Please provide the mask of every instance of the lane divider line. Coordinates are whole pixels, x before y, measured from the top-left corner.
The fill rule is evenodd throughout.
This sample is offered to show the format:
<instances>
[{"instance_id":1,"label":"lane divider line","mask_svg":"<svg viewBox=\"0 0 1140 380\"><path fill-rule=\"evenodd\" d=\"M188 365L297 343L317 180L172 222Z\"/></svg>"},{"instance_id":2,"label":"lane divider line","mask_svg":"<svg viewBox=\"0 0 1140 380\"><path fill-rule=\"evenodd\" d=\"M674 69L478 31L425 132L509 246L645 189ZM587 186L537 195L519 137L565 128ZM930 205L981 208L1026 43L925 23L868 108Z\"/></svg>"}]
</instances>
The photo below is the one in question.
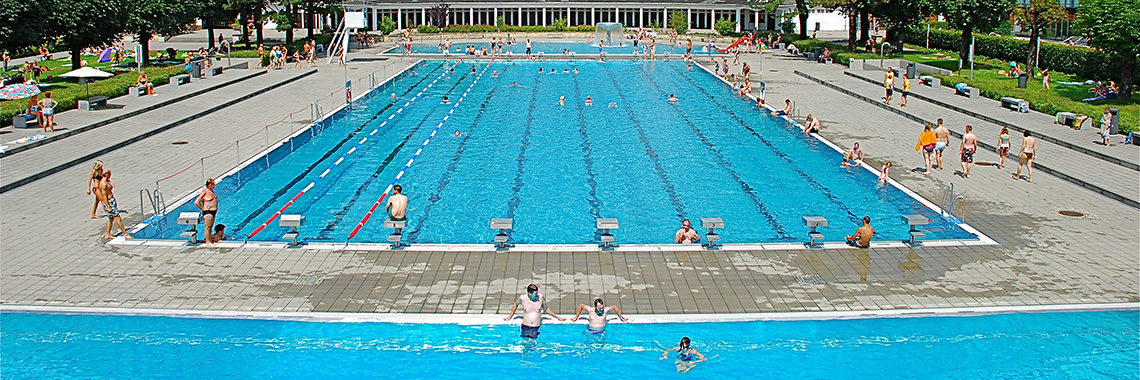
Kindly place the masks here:
<instances>
[{"instance_id":1,"label":"lane divider line","mask_svg":"<svg viewBox=\"0 0 1140 380\"><path fill-rule=\"evenodd\" d=\"M459 98L448 112L429 135L402 169L397 174L378 199L371 207L359 223L353 229L346 240L352 239L367 222L377 208L383 201L387 195L406 172L419 155L430 142L447 120L452 116L454 112L485 73L486 70L494 63L495 59L492 59L479 73L474 80Z\"/></svg>"},{"instance_id":2,"label":"lane divider line","mask_svg":"<svg viewBox=\"0 0 1140 380\"><path fill-rule=\"evenodd\" d=\"M453 70L463 60L459 60L448 69L442 73L399 108L379 125L364 137L354 146L347 151L330 166L326 169L315 179L305 187L267 220L254 230L250 234L248 238L252 238L268 226L271 222L277 218L296 201L341 163L350 155L356 151L375 134L396 116L402 113L412 102L416 100L427 90L433 87L435 83Z\"/></svg>"}]
</instances>

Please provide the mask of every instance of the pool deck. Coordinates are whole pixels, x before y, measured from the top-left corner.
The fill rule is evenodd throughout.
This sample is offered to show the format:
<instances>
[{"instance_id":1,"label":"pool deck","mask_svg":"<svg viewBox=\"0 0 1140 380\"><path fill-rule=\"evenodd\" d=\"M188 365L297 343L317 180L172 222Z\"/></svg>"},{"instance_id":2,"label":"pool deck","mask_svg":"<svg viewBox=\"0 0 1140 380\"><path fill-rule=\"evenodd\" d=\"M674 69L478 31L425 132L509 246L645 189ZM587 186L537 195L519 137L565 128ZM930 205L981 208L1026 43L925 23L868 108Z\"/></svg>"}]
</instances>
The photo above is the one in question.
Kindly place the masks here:
<instances>
[{"instance_id":1,"label":"pool deck","mask_svg":"<svg viewBox=\"0 0 1140 380\"><path fill-rule=\"evenodd\" d=\"M813 81L795 71L864 91L874 90L873 85L844 74L842 66L813 64L778 53L767 53L761 70L756 55L744 55L768 85L768 101L780 104L785 96L797 100L801 115L812 113L823 119L823 136L842 147L858 140L875 166L886 159L897 164L892 177L937 204L949 182L970 201L965 221L999 243L990 246L804 250L556 252L488 252L289 249L248 246L216 249L180 246L107 246L99 238L106 221L88 219L92 200L82 191L90 162L72 165L0 194L0 304L9 305L62 306L221 311L506 314L527 283L537 283L549 298L548 305L562 315L573 313L575 306L600 296L629 314L678 314L855 311L995 306L1140 302L1140 211L1055 175L1037 172L1033 184L1010 179L1011 167L976 166L970 179L956 177L957 154L946 154L947 169L926 177L908 170L921 165L913 146L920 125L914 120ZM200 185L202 174L214 177L308 121L307 110L259 135L259 131L326 94L325 110L335 108L346 70L351 79L379 69L378 80L415 61L392 56L388 61L351 63L348 70L322 63L315 73L99 155L114 172L121 207L131 211L124 220L128 226L139 221L138 190L248 135L259 136L240 144L240 153L228 150L161 183L168 202ZM51 168L71 159L69 154L102 151L118 141L85 137L116 129L123 136L140 136L155 127L142 121L145 114L125 121L118 128L105 127L0 160L5 170L40 165ZM1081 173L1083 168L1113 165L1091 156L1070 153L1058 158L1042 143L1041 163L1061 173ZM218 90L237 98L300 74L303 70L287 69ZM1081 174L1093 185L1140 184L1140 172L1131 169L1124 175ZM906 110L926 119L941 111L916 98ZM169 121L193 116L201 108L174 106L162 113ZM948 126L955 130L968 121L962 115L945 109ZM977 161L996 161L994 152L978 152ZM1085 216L1071 217L1057 214L1061 209L1079 211ZM1132 149L1132 161L1140 161L1135 145L1105 149ZM980 131L983 143L997 139L987 131ZM46 153L67 146L75 152Z\"/></svg>"}]
</instances>

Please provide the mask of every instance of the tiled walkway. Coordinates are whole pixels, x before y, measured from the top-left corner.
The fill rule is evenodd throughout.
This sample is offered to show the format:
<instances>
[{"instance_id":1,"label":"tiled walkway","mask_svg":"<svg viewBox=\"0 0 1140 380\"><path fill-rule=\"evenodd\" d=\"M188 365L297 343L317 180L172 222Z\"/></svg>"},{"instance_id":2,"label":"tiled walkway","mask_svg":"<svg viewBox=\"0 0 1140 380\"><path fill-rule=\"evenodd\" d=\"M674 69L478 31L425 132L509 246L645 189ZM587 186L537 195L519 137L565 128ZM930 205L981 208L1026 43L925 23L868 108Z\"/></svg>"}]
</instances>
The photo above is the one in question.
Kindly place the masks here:
<instances>
[{"instance_id":1,"label":"tiled walkway","mask_svg":"<svg viewBox=\"0 0 1140 380\"><path fill-rule=\"evenodd\" d=\"M71 168L0 196L4 217L0 219L0 303L27 305L71 305L210 310L505 313L526 284L536 282L548 294L550 306L559 313L572 312L575 305L599 296L630 313L710 313L771 311L866 310L962 306L1140 302L1138 211L1051 176L1035 176L1034 184L1010 180L1007 171L982 166L967 181L944 171L928 177L898 169L893 177L926 198L937 201L949 182L971 201L966 221L1000 243L996 246L826 250L679 252L435 252L244 248L214 249L179 247L108 247L98 241L102 222L86 219L92 202L81 190L87 167ZM173 170L281 117L282 112L304 106L311 97L337 89L342 72L323 69L317 74L100 157L115 171L125 204L134 205L134 192ZM917 166L920 158L913 150L915 122L792 74L803 62L769 54L763 66L770 99L795 98L802 109L824 119L824 136L845 147L859 140L873 163L891 160L901 169ZM188 192L200 184L199 173L172 178L170 187ZM1058 215L1060 209L1080 210L1082 218ZM169 141L189 141L188 146L170 146ZM363 74L369 64L352 64ZM208 169L216 174L232 163Z\"/></svg>"}]
</instances>

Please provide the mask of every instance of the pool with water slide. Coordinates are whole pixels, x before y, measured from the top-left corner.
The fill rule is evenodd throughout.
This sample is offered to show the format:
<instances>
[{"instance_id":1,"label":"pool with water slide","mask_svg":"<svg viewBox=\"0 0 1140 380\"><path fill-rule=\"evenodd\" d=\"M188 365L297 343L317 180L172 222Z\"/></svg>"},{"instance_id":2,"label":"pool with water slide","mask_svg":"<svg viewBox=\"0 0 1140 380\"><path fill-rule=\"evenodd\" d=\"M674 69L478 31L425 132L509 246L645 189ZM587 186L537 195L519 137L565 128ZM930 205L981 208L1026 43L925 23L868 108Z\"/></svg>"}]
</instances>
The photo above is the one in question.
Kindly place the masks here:
<instances>
[{"instance_id":1,"label":"pool with water slide","mask_svg":"<svg viewBox=\"0 0 1140 380\"><path fill-rule=\"evenodd\" d=\"M821 379L843 377L886 378L1089 379L1136 379L1140 374L1137 358L1140 353L1137 310L1119 311L1022 313L961 317L883 318L870 319L639 324L611 322L603 335L586 334L584 324L545 324L537 340L520 339L517 325L383 323L379 322L339 323L268 320L178 318L174 317L0 313L0 376L7 378L363 378L421 379L426 378L482 379L522 374L535 378L582 376L596 378L780 378ZM683 335L691 338L693 347L709 358L686 373L678 373L673 358L658 360L664 350L675 346Z\"/></svg>"},{"instance_id":2,"label":"pool with water slide","mask_svg":"<svg viewBox=\"0 0 1140 380\"><path fill-rule=\"evenodd\" d=\"M808 229L802 225L802 216L824 216L830 224L820 230L832 242L854 232L863 216L870 216L879 241L907 239L909 227L899 216L918 213L932 218L931 224L921 227L929 239L979 239L976 235L899 188L878 183L876 174L859 167L840 167L841 155L822 141L799 132L797 127L757 109L751 101L735 96L723 81L698 68L671 61L641 62L508 62L427 60L398 76L393 81L218 182L220 205L217 221L226 225L230 234L244 239L286 206L284 213L305 216L299 239L305 242L385 242L390 230L383 228L384 205L361 227L360 222L396 177L410 200L405 243L473 244L490 243L495 232L488 228L491 218L513 218L512 244L596 244L595 217L617 218L621 227L613 233L619 244L670 244L682 218L722 218L726 227L719 231L724 243L806 242ZM179 212L198 211L186 198L166 214L150 218L134 236L144 239L177 239L183 228L174 223ZM251 241L279 241L287 229L272 222ZM665 100L672 94L681 100L675 103Z\"/></svg>"}]
</instances>

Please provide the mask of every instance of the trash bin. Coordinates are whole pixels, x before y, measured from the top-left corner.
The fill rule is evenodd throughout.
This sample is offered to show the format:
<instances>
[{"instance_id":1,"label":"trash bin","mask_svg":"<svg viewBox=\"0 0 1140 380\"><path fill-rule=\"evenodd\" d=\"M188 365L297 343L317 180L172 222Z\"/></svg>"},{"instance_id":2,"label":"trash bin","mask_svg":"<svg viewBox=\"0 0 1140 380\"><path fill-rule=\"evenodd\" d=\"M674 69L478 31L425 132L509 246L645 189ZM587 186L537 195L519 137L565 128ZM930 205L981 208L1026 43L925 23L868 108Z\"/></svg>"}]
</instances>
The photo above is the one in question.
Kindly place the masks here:
<instances>
[{"instance_id":1,"label":"trash bin","mask_svg":"<svg viewBox=\"0 0 1140 380\"><path fill-rule=\"evenodd\" d=\"M906 74L907 78L914 79L916 78L917 70L917 65L915 62L911 62L907 61L905 65Z\"/></svg>"},{"instance_id":2,"label":"trash bin","mask_svg":"<svg viewBox=\"0 0 1140 380\"><path fill-rule=\"evenodd\" d=\"M1026 88L1027 86L1028 81L1029 77L1027 73L1020 73L1018 77L1018 88Z\"/></svg>"},{"instance_id":3,"label":"trash bin","mask_svg":"<svg viewBox=\"0 0 1140 380\"><path fill-rule=\"evenodd\" d=\"M1119 134L1120 114L1119 116L1120 108L1109 108L1109 111L1112 116L1111 119L1110 130L1110 134Z\"/></svg>"},{"instance_id":4,"label":"trash bin","mask_svg":"<svg viewBox=\"0 0 1140 380\"><path fill-rule=\"evenodd\" d=\"M189 72L192 78L201 78L202 72L202 61L200 60L190 61L190 67Z\"/></svg>"}]
</instances>

